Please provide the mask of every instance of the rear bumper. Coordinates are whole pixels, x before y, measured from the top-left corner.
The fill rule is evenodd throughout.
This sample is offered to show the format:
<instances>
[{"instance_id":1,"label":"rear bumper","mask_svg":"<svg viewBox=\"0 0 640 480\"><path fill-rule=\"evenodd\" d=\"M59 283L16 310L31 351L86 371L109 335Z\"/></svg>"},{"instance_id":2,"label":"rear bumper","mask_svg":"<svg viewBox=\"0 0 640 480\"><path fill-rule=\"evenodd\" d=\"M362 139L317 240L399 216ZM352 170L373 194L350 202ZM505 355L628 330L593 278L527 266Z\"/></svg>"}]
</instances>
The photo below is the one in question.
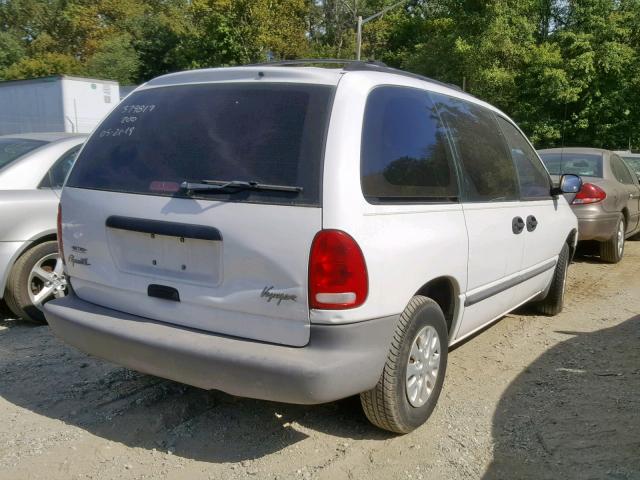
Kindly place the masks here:
<instances>
[{"instance_id":1,"label":"rear bumper","mask_svg":"<svg viewBox=\"0 0 640 480\"><path fill-rule=\"evenodd\" d=\"M382 371L398 316L393 316L347 325L312 325L309 345L302 347L291 347L229 337L188 329L127 314L92 304L72 295L45 304L45 315L54 333L63 340L85 352L141 372L165 378L206 389L215 389L239 396L298 404L312 404L328 402L369 390L375 386Z\"/></svg>"},{"instance_id":2,"label":"rear bumper","mask_svg":"<svg viewBox=\"0 0 640 480\"><path fill-rule=\"evenodd\" d=\"M582 241L588 240L605 241L609 240L616 232L617 225L621 214L615 213L613 214L601 214L590 218L578 217L579 225L579 240Z\"/></svg>"}]
</instances>

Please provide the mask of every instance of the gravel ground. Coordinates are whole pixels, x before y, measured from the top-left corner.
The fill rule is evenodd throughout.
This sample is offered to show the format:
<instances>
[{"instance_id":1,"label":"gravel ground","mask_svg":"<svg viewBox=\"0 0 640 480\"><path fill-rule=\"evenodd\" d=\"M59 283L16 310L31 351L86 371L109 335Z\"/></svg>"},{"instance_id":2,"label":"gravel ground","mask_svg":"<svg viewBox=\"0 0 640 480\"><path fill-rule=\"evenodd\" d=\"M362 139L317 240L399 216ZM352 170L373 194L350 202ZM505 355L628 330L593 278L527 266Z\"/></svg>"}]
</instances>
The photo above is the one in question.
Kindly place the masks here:
<instances>
[{"instance_id":1,"label":"gravel ground","mask_svg":"<svg viewBox=\"0 0 640 480\"><path fill-rule=\"evenodd\" d=\"M389 435L370 426L361 412L357 397L321 406L294 406L232 397L219 392L208 392L133 372L87 356L61 344L45 326L36 327L10 319L0 320L0 479L233 479L237 478L296 479L478 478L493 479L640 479L640 242L630 242L621 265L603 265L582 256L571 267L566 311L554 318L539 317L526 309L510 314L481 334L451 352L444 390L434 414L427 425L406 436Z\"/></svg>"}]
</instances>

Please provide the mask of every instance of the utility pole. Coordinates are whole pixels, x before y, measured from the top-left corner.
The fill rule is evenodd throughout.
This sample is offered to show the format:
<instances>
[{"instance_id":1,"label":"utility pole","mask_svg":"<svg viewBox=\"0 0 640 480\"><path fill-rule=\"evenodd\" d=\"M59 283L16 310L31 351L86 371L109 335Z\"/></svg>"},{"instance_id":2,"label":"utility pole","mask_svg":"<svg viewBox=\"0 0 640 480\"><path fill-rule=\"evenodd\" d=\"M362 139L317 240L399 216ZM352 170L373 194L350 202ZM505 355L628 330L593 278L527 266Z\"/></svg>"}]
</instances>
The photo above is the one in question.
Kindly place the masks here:
<instances>
[{"instance_id":1,"label":"utility pole","mask_svg":"<svg viewBox=\"0 0 640 480\"><path fill-rule=\"evenodd\" d=\"M357 35L356 58L359 62L361 59L361 49L362 37L363 17L358 15L357 20Z\"/></svg>"},{"instance_id":2,"label":"utility pole","mask_svg":"<svg viewBox=\"0 0 640 480\"><path fill-rule=\"evenodd\" d=\"M357 37L356 58L358 61L361 60L362 34L363 25L383 15L390 10L407 2L409 0L401 0L385 8L379 12L363 19L362 15L357 17Z\"/></svg>"}]
</instances>

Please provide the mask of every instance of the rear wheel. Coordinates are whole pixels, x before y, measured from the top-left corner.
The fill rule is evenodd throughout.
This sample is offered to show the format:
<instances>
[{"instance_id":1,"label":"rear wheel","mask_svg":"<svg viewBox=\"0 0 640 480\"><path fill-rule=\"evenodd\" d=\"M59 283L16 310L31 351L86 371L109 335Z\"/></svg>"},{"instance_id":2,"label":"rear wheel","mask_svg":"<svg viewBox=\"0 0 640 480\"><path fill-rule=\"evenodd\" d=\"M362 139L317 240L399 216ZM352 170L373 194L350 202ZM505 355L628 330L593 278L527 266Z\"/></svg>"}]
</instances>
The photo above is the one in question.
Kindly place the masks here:
<instances>
[{"instance_id":1,"label":"rear wheel","mask_svg":"<svg viewBox=\"0 0 640 480\"><path fill-rule=\"evenodd\" d=\"M28 250L17 260L12 269L7 285L5 296L6 303L15 315L25 320L37 323L42 323L46 322L42 309L46 302L55 298L60 298L66 295L67 287L66 280L63 273L63 264L58 254L57 241L48 241L37 245Z\"/></svg>"},{"instance_id":2,"label":"rear wheel","mask_svg":"<svg viewBox=\"0 0 640 480\"><path fill-rule=\"evenodd\" d=\"M569 247L566 243L560 252L557 265L556 264L554 275L547 296L541 301L535 304L536 308L544 315L553 316L559 314L563 308L566 288L566 284L570 254Z\"/></svg>"},{"instance_id":3,"label":"rear wheel","mask_svg":"<svg viewBox=\"0 0 640 480\"><path fill-rule=\"evenodd\" d=\"M385 366L377 385L371 390L360 394L362 406L367 417L375 426L397 433L408 433L423 424L430 416L437 402L443 383L446 371L448 348L448 338L446 322L442 311L436 302L423 296L414 296L401 316L395 331Z\"/></svg>"},{"instance_id":4,"label":"rear wheel","mask_svg":"<svg viewBox=\"0 0 640 480\"><path fill-rule=\"evenodd\" d=\"M625 241L626 227L624 219L622 217L618 223L614 235L607 241L600 243L600 256L601 260L610 263L618 263L622 258L624 253Z\"/></svg>"}]
</instances>

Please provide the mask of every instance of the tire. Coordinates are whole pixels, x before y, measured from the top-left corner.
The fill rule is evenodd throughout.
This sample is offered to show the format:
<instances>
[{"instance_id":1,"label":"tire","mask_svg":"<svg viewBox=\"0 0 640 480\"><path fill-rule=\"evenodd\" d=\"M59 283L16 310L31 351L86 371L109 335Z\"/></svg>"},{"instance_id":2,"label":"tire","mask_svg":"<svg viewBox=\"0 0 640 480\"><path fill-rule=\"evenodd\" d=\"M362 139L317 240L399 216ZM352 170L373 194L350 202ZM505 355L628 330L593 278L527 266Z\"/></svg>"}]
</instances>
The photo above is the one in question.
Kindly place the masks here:
<instances>
[{"instance_id":1,"label":"tire","mask_svg":"<svg viewBox=\"0 0 640 480\"><path fill-rule=\"evenodd\" d=\"M15 263L11 271L7 284L5 299L7 305L14 314L24 320L36 323L47 323L41 308L46 301L64 296L67 290L57 290L61 286L67 287L63 276L61 261L58 256L57 241L47 241L34 246L22 254ZM46 296L41 300L37 296L38 292ZM51 282L51 286L46 285L47 280ZM45 294L51 290L50 296Z\"/></svg>"},{"instance_id":2,"label":"tire","mask_svg":"<svg viewBox=\"0 0 640 480\"><path fill-rule=\"evenodd\" d=\"M429 418L434 409L441 391L446 371L448 352L448 333L444 315L437 303L427 297L415 296L411 300L400 318L393 336L386 363L377 385L371 390L360 394L361 403L364 411L370 422L382 429L401 434L408 433L420 426ZM414 372L418 370L417 366L424 365L417 349L420 342L417 336L421 333L425 333L421 340L429 339L429 334L439 342L436 371L428 385L432 387L429 394L421 388L411 388L408 373L410 359L418 355L419 361L412 361ZM417 392L424 394L410 400L409 396ZM426 357L435 362L436 357L435 353ZM413 376L413 386L415 387L417 377ZM426 382L423 377L423 383L417 383L418 387ZM430 341L431 347L435 345L434 340Z\"/></svg>"},{"instance_id":3,"label":"tire","mask_svg":"<svg viewBox=\"0 0 640 480\"><path fill-rule=\"evenodd\" d=\"M620 262L624 254L626 226L625 223L624 218L621 218L616 227L616 233L607 241L600 243L600 259L605 262L614 264Z\"/></svg>"},{"instance_id":4,"label":"tire","mask_svg":"<svg viewBox=\"0 0 640 480\"><path fill-rule=\"evenodd\" d=\"M543 314L549 316L555 316L563 310L566 287L566 282L569 264L570 253L568 244L565 243L559 255L558 261L555 270L547 296L541 301L535 304L538 311Z\"/></svg>"}]
</instances>

